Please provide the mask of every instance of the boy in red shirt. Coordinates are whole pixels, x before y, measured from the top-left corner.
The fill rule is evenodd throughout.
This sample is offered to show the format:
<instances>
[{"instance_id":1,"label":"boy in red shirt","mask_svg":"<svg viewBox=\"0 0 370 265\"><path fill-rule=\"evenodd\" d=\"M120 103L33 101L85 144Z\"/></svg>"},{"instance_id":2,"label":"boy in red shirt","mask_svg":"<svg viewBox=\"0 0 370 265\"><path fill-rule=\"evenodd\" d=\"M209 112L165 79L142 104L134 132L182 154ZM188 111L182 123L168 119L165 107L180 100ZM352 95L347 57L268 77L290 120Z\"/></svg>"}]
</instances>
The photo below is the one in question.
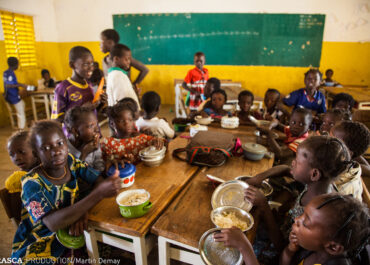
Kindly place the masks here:
<instances>
[{"instance_id":1,"label":"boy in red shirt","mask_svg":"<svg viewBox=\"0 0 370 265\"><path fill-rule=\"evenodd\" d=\"M204 99L204 88L209 78L209 74L207 69L203 67L205 63L205 55L201 52L197 52L194 56L194 64L196 67L188 71L186 76L182 85L184 89L188 90L190 92L189 101L189 107L190 111L197 111L198 107Z\"/></svg>"}]
</instances>

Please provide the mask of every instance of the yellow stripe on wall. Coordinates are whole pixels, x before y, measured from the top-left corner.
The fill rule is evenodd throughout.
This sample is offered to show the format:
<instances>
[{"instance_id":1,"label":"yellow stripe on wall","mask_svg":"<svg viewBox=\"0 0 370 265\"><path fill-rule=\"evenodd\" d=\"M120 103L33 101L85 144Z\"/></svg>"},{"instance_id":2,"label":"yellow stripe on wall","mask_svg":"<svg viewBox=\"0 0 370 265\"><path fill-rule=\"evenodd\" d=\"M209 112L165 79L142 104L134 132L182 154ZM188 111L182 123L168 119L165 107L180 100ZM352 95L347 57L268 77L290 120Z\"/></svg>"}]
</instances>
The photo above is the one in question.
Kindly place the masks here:
<instances>
[{"instance_id":1,"label":"yellow stripe on wall","mask_svg":"<svg viewBox=\"0 0 370 265\"><path fill-rule=\"evenodd\" d=\"M248 66L225 66L217 65L207 66L211 77L216 77L220 79L230 79L241 82L244 88L248 89L258 96L263 96L265 91L269 88L275 88L285 94L304 86L303 82L304 74L308 68L296 67ZM331 67L334 71L334 79L344 84L370 85L370 42L362 43L340 42L323 42L321 65L320 69L323 71ZM65 78L71 75L71 70L69 66L68 54L70 49L74 46L79 45L84 46L91 50L94 56L94 60L98 61L101 68L101 62L104 56L101 52L99 46L99 42L70 42L66 43L44 42L36 42L38 68L33 69L23 70L16 70L17 77L20 82L37 85L37 80L41 78L40 75L41 69L45 68L49 70L52 76L60 80ZM163 104L174 104L174 79L180 79L184 78L188 70L195 66L189 65L148 65L150 72L141 85L143 93L150 90L157 91L161 96ZM0 126L9 125L7 111L5 107L3 97L0 98ZM6 58L4 41L0 41L0 58ZM6 59L0 61L0 67L1 73L7 69ZM137 72L133 70L132 77L136 78ZM3 92L3 82L1 82L0 88Z\"/></svg>"}]
</instances>

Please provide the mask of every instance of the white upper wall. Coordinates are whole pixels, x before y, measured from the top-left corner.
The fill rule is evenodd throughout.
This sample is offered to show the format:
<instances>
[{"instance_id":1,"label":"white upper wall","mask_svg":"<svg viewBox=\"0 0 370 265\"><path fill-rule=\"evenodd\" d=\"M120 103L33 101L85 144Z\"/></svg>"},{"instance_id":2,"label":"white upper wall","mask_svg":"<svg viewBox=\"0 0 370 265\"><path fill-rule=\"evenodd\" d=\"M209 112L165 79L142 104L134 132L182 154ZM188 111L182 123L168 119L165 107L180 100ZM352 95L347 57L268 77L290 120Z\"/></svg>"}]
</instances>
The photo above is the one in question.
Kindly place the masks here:
<instances>
[{"instance_id":1,"label":"white upper wall","mask_svg":"<svg viewBox=\"0 0 370 265\"><path fill-rule=\"evenodd\" d=\"M326 14L326 20L324 34L324 41L351 42L370 41L370 0L364 0L267 0L231 0L225 1L205 0L201 1L197 0L73 0L0 0L0 9L6 9L11 11L34 15L35 28L37 41L56 41L63 42L98 41L100 32L105 29L113 27L112 15L130 13L182 13L186 12L203 13L303 13Z\"/></svg>"},{"instance_id":2,"label":"white upper wall","mask_svg":"<svg viewBox=\"0 0 370 265\"><path fill-rule=\"evenodd\" d=\"M0 0L0 9L16 13L24 14L33 16L34 27L35 31L35 35L36 41L48 41L55 42L59 41L57 30L56 21L56 16L54 6L54 0ZM3 35L1 29L0 40L4 40Z\"/></svg>"}]
</instances>

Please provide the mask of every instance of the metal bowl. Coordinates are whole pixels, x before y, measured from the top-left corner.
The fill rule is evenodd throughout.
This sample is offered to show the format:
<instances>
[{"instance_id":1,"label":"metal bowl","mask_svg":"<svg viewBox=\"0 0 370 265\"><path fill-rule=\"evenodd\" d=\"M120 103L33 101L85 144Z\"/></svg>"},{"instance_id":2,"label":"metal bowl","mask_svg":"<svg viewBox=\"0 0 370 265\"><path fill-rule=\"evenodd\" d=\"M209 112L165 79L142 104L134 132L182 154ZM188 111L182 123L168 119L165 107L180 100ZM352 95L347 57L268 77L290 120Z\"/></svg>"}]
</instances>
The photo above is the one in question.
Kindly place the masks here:
<instances>
[{"instance_id":1,"label":"metal bowl","mask_svg":"<svg viewBox=\"0 0 370 265\"><path fill-rule=\"evenodd\" d=\"M213 209L223 206L232 206L240 208L248 212L252 209L252 203L244 198L244 190L250 186L246 183L238 180L232 180L221 184L215 190L212 195L211 202Z\"/></svg>"},{"instance_id":2,"label":"metal bowl","mask_svg":"<svg viewBox=\"0 0 370 265\"><path fill-rule=\"evenodd\" d=\"M261 184L261 186L260 191L265 195L263 196L268 196L272 194L273 190L273 187L269 184L267 180L263 180ZM246 176L239 176L234 179L241 181L243 181L243 183L246 179L251 178L254 176L250 176L244 175Z\"/></svg>"},{"instance_id":3,"label":"metal bowl","mask_svg":"<svg viewBox=\"0 0 370 265\"><path fill-rule=\"evenodd\" d=\"M208 125L214 120L210 117L203 117L199 115L195 117L195 120L198 124L203 125Z\"/></svg>"},{"instance_id":4,"label":"metal bowl","mask_svg":"<svg viewBox=\"0 0 370 265\"><path fill-rule=\"evenodd\" d=\"M140 149L139 156L147 159L151 158L155 158L165 154L166 150L166 149L165 145L162 149L158 150L155 146L150 146L145 148L141 150Z\"/></svg>"},{"instance_id":5,"label":"metal bowl","mask_svg":"<svg viewBox=\"0 0 370 265\"><path fill-rule=\"evenodd\" d=\"M215 209L211 212L211 219L212 221L217 227L222 228L231 228L232 226L236 226L237 227L236 225L232 225L231 227L221 227L217 225L215 219L217 215L227 214L227 213L231 212L235 213L235 215L239 220L244 221L248 224L246 229L241 229L239 226L238 228L245 232L249 230L253 227L254 223L254 220L252 215L242 209L236 207L230 206L223 206Z\"/></svg>"},{"instance_id":6,"label":"metal bowl","mask_svg":"<svg viewBox=\"0 0 370 265\"><path fill-rule=\"evenodd\" d=\"M141 160L143 161L146 166L151 167L155 167L160 165L163 161L164 160L165 154L162 154L162 155L152 158L148 158L140 156Z\"/></svg>"},{"instance_id":7,"label":"metal bowl","mask_svg":"<svg viewBox=\"0 0 370 265\"><path fill-rule=\"evenodd\" d=\"M214 228L205 232L200 239L198 249L199 247L199 252L201 257L203 261L206 265L231 265L229 264L236 265L240 265L244 262L241 254L238 250L234 248L226 247L223 242L215 242L213 238L214 234L219 232L222 230L219 228Z\"/></svg>"}]
</instances>

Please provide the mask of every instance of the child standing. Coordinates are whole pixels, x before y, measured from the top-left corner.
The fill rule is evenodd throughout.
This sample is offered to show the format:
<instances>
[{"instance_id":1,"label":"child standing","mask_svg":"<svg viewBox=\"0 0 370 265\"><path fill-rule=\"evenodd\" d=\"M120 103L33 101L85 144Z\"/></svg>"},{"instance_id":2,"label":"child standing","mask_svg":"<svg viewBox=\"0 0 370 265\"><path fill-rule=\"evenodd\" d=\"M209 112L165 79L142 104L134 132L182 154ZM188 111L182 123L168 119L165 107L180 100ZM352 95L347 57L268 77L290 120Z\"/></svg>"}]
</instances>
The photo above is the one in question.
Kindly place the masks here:
<instances>
[{"instance_id":1,"label":"child standing","mask_svg":"<svg viewBox=\"0 0 370 265\"><path fill-rule=\"evenodd\" d=\"M289 127L284 125L275 120L271 123L270 128L274 128L275 127L286 134L285 145L281 146L279 144L276 140L273 131L262 127L257 128L267 135L269 146L275 154L277 159L279 159L281 164L290 164L291 160L294 156L300 143L301 143L309 136L308 131L312 121L312 115L310 110L305 109L301 108L296 108L293 112L290 118Z\"/></svg>"},{"instance_id":2,"label":"child standing","mask_svg":"<svg viewBox=\"0 0 370 265\"><path fill-rule=\"evenodd\" d=\"M227 100L227 96L225 91L221 89L217 90L214 90L211 94L211 105L209 108L205 108L201 113L202 116L209 116L217 120L221 120L223 116L227 116L225 115L231 116L231 113L223 109L223 107Z\"/></svg>"},{"instance_id":3,"label":"child standing","mask_svg":"<svg viewBox=\"0 0 370 265\"><path fill-rule=\"evenodd\" d=\"M289 113L285 110L280 101L280 93L278 90L269 88L266 92L264 97L264 101L265 109L261 109L261 111L260 112L263 120L271 120L275 119L279 120L280 123L285 124L289 118Z\"/></svg>"},{"instance_id":4,"label":"child standing","mask_svg":"<svg viewBox=\"0 0 370 265\"><path fill-rule=\"evenodd\" d=\"M142 98L141 106L144 112L143 117L140 117L136 122L136 126L139 131L150 130L153 135L158 137L162 137L168 139L172 139L174 136L174 131L164 119L159 119L156 115L158 114L161 103L161 98L157 93L153 91L149 91L144 94Z\"/></svg>"},{"instance_id":5,"label":"child standing","mask_svg":"<svg viewBox=\"0 0 370 265\"><path fill-rule=\"evenodd\" d=\"M40 121L33 126L30 133L30 139L33 149L41 164L22 178L22 188L23 216L14 238L11 258L16 259L23 259L25 264L42 264L56 262L58 257L68 257L68 249L61 244L56 238L56 231L69 227L69 233L76 236L82 234L83 230L87 228L87 211L105 197L115 196L120 188L118 171L110 178L104 181L99 177L99 173L68 153L68 149L66 139L60 124L54 121ZM77 183L80 178L91 184L96 183L97 187L85 198L77 202L79 188Z\"/></svg>"},{"instance_id":6,"label":"child standing","mask_svg":"<svg viewBox=\"0 0 370 265\"><path fill-rule=\"evenodd\" d=\"M321 83L322 74L319 70L315 69L309 69L305 74L304 82L306 87L295 91L294 91L287 96L283 99L283 103L288 106L294 106L294 109L301 107L309 109L314 111L318 114L326 112L325 97L318 89Z\"/></svg>"},{"instance_id":7,"label":"child standing","mask_svg":"<svg viewBox=\"0 0 370 265\"><path fill-rule=\"evenodd\" d=\"M101 51L104 53L109 53L113 46L119 43L120 38L119 34L113 29L107 29L102 31L100 37L101 40L100 45ZM131 57L131 61L129 69L127 71L127 75L129 79L131 79L130 70L131 66L138 70L139 74L132 84L137 92L139 90L138 86L149 72L149 69L141 62ZM112 62L109 55L106 55L103 60L103 71L106 79L108 75L108 69L112 67Z\"/></svg>"},{"instance_id":8,"label":"child standing","mask_svg":"<svg viewBox=\"0 0 370 265\"><path fill-rule=\"evenodd\" d=\"M204 88L209 78L208 69L204 68L205 60L205 54L202 52L197 52L194 56L194 64L196 67L188 71L186 76L182 85L184 89L190 92L189 99L189 107L190 111L197 111L198 107L204 99Z\"/></svg>"},{"instance_id":9,"label":"child standing","mask_svg":"<svg viewBox=\"0 0 370 265\"><path fill-rule=\"evenodd\" d=\"M256 111L252 111L251 109L253 105L254 97L253 93L247 90L244 90L239 93L238 98L238 104L240 108L240 110L237 114L240 124L250 125L254 124L250 121L249 116L250 115L256 118L257 119L262 119L262 116Z\"/></svg>"},{"instance_id":10,"label":"child standing","mask_svg":"<svg viewBox=\"0 0 370 265\"><path fill-rule=\"evenodd\" d=\"M18 82L16 76L14 72L18 69L19 63L17 58L13 57L9 57L7 60L8 68L3 74L4 88L4 98L9 104L13 105L16 110L17 114L17 123L18 129L24 129L26 124L25 104L21 97L26 91L25 90L21 92L19 89L19 87L26 89L27 85Z\"/></svg>"},{"instance_id":11,"label":"child standing","mask_svg":"<svg viewBox=\"0 0 370 265\"><path fill-rule=\"evenodd\" d=\"M94 110L90 107L84 106L75 106L67 111L65 118L65 124L69 134L67 141L69 152L77 158L88 163L88 165L100 172L104 172L105 166L104 161L102 157L102 153L99 146L99 140L101 135L99 130L98 123Z\"/></svg>"},{"instance_id":12,"label":"child standing","mask_svg":"<svg viewBox=\"0 0 370 265\"><path fill-rule=\"evenodd\" d=\"M146 147L154 144L158 147L163 146L163 139L158 138L144 134L138 132L135 127L135 113L130 105L122 103L118 103L108 109L108 114L110 121L110 123L114 131L114 136L110 137L104 137L101 142L101 147L103 155L103 159L108 162L107 168L111 162L116 163L125 160L136 163L140 162L139 151Z\"/></svg>"},{"instance_id":13,"label":"child standing","mask_svg":"<svg viewBox=\"0 0 370 265\"><path fill-rule=\"evenodd\" d=\"M130 49L126 46L122 44L117 44L111 49L110 56L112 63L112 67L108 69L107 86L108 106L112 106L125 97L129 97L135 100L139 106L139 101L138 96L133 87L127 75L127 71L128 71L130 67L131 57L131 53Z\"/></svg>"},{"instance_id":14,"label":"child standing","mask_svg":"<svg viewBox=\"0 0 370 265\"><path fill-rule=\"evenodd\" d=\"M62 123L64 121L64 117L67 110L75 106L80 106L86 103L92 103L94 96L93 91L90 85L87 81L91 76L93 71L93 57L91 53L87 48L80 46L74 46L69 53L69 64L73 71L72 76L58 84L54 93L54 98L51 118L57 120ZM102 97L103 100L105 97Z\"/></svg>"},{"instance_id":15,"label":"child standing","mask_svg":"<svg viewBox=\"0 0 370 265\"><path fill-rule=\"evenodd\" d=\"M282 253L280 260L280 265L317 264L358 264L357 262L351 263L355 260L364 264L368 264L368 260L358 261L356 255L363 250L364 246L366 252L366 242L370 236L369 227L369 214L368 210L365 206L349 196L343 196L335 194L327 194L315 197L305 208L303 214L295 219L289 238L289 243Z\"/></svg>"}]
</instances>

